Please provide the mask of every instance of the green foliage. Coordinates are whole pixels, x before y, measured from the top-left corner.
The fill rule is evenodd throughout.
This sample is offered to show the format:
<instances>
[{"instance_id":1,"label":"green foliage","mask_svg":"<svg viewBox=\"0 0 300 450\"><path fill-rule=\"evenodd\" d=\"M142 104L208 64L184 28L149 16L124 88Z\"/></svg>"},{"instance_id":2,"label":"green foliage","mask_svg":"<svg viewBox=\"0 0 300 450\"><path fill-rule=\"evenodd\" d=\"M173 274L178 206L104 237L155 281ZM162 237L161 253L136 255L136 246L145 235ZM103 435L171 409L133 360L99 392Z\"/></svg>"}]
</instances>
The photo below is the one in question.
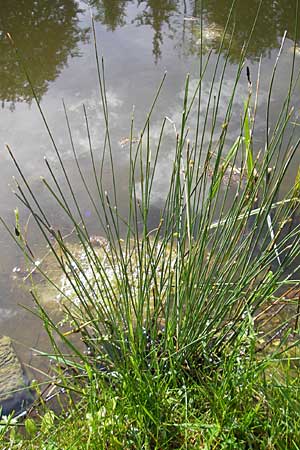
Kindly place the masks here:
<instances>
[{"instance_id":1,"label":"green foliage","mask_svg":"<svg viewBox=\"0 0 300 450\"><path fill-rule=\"evenodd\" d=\"M33 419L29 418L27 418L24 423L26 432L27 432L30 437L34 436L35 435L37 431L37 427L35 421Z\"/></svg>"},{"instance_id":2,"label":"green foliage","mask_svg":"<svg viewBox=\"0 0 300 450\"><path fill-rule=\"evenodd\" d=\"M126 216L121 216L105 86L104 63L99 58L95 41L99 88L105 124L105 139L101 157L95 153L90 137L88 116L84 107L91 162L91 173L87 179L80 166L66 109L66 120L79 178L71 181L34 89L34 95L49 135L67 186L67 193L62 190L59 177L47 160L49 178L41 181L74 230L73 244L52 223L42 204L31 190L11 150L9 151L22 181L16 184L16 196L28 209L45 239L61 276L57 279L39 265L37 269L58 292L68 330L56 324L39 299L37 289L32 292L36 307L35 313L40 316L53 347L52 359L58 364L56 385L66 390L69 408L57 417L49 410L42 415L37 433L27 421L28 440L26 448L118 449L217 448L295 448L299 439L299 382L283 361L284 351L298 347L297 310L292 305L287 316L277 316L276 307L285 300L281 290L298 285L296 274L299 268L300 226L289 227L289 219L299 213L298 179L286 195L278 199L282 182L299 146L297 135L288 135L289 145L285 152L282 145L293 115L290 107L293 77L273 131L266 130L267 140L264 152L254 148L251 96L240 104L241 126L232 142L229 136L234 101L243 70L247 45L243 48L229 100L220 111L220 102L228 60L217 59L204 116L200 115L201 87L209 59L201 68L197 85L193 91L187 76L180 124L174 124L173 161L168 178L168 187L157 224L151 220L154 192L163 145L167 120L163 119L159 138L155 141L152 136L152 116L166 77L162 79L140 134L138 145L133 147L134 117L131 123L128 175L128 207ZM73 185L80 180L86 192L86 203L95 213L100 231L105 235L101 250L95 248ZM3 224L30 261L34 262L26 241L18 237L2 219ZM111 186L104 185L103 168L110 166ZM213 94L217 73L221 73L217 93ZM274 162L274 169L266 183L270 161ZM190 129L196 113L196 129L193 136ZM79 398L76 404L72 399L74 392ZM92 196L91 183L98 195ZM272 346L275 339L280 340L277 347ZM22 236L18 219L17 232ZM72 335L80 336L80 344ZM278 375L273 374L277 365Z\"/></svg>"},{"instance_id":3,"label":"green foliage","mask_svg":"<svg viewBox=\"0 0 300 450\"><path fill-rule=\"evenodd\" d=\"M40 427L37 419L38 432L22 439L20 435L14 435L15 448L32 450L37 449L115 449L191 449L195 448L216 449L283 449L287 448L297 450L300 437L299 430L300 417L299 408L299 378L291 376L290 367L291 361L279 361L275 364L270 359L258 363L252 348L247 359L237 354L228 356L221 370L213 370L209 375L202 371L197 371L197 376L192 378L187 372L178 379L178 374L172 371L166 376L156 377L141 374L136 378L129 376L106 383L100 373L93 373L92 378L85 386L83 399L59 416L54 422L50 421L47 428Z\"/></svg>"},{"instance_id":4,"label":"green foliage","mask_svg":"<svg viewBox=\"0 0 300 450\"><path fill-rule=\"evenodd\" d=\"M250 114L251 114L249 106L250 96L247 102L246 100L244 104L245 117L243 129L244 133L244 138L246 154L247 173L249 178L253 173L254 167L253 149L252 144L252 134L250 120Z\"/></svg>"}]
</instances>

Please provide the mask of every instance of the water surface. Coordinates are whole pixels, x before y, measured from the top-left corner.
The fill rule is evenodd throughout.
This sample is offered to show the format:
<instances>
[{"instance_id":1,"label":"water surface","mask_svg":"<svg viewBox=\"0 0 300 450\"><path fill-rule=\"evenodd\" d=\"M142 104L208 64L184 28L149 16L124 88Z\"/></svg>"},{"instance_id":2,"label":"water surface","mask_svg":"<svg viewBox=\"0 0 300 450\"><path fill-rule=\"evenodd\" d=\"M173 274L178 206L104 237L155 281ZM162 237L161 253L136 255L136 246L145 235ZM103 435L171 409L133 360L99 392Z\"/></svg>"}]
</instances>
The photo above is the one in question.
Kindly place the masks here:
<instances>
[{"instance_id":1,"label":"water surface","mask_svg":"<svg viewBox=\"0 0 300 450\"><path fill-rule=\"evenodd\" d=\"M45 172L44 155L56 167L58 166L52 146L23 70L6 35L10 33L30 78L71 177L78 178L74 163L63 112L62 97L68 110L77 152L84 170L88 173L88 142L83 120L82 103L86 105L89 117L94 147L100 151L104 138L91 29L91 11L94 17L96 34L100 52L104 55L107 79L107 90L113 151L117 158L118 194L125 209L127 193L128 148L119 144L129 136L130 119L134 104L136 134L141 129L155 92L164 72L168 72L167 79L154 116L152 127L153 136L158 137L160 124L164 114L179 124L182 109L183 89L186 74L190 72L191 86L196 86L201 45L201 20L203 25L202 50L206 56L212 50L211 60L203 86L203 98L208 96L209 84L217 58L216 54L231 6L231 0L203 0L203 16L200 1L152 0L93 0L89 9L88 2L71 0L2 0L0 14L0 100L2 104L0 126L0 215L13 227L14 219L13 210L18 205L23 225L28 220L28 214L12 193L13 184L12 177L16 172L5 149L5 143L9 144L28 178L31 187L38 193L50 216L63 235L71 230L64 217L48 198L39 178ZM253 84L256 80L260 56L262 58L259 109L257 124L256 151L263 149L265 140L265 106L270 78L283 35L288 31L276 77L275 88L271 100L272 118L276 117L280 103L285 96L292 62L293 38L295 34L295 20L296 0L264 0L247 53ZM23 268L21 254L2 228L0 238L0 334L6 334L23 344L18 347L24 361L32 362L32 355L27 346L42 346L45 337L38 321L18 304L32 305L30 294L19 287L17 267ZM250 32L260 1L247 2L240 0L236 5L228 31L228 42L232 33L232 43L221 102L221 116L229 100L241 49ZM159 210L164 198L172 157L173 128L170 124L166 131L166 141L155 184L153 211ZM237 137L244 100L249 92L245 73L237 90L237 106L234 113L233 126L229 132L229 141ZM44 245L29 222L28 238L37 257L43 254ZM299 152L287 178L285 190L296 174L300 159ZM86 220L94 233L99 232L94 217L86 206ZM78 200L84 203L84 191L79 182L77 188ZM104 174L108 183L111 175L107 169ZM300 66L300 55L296 54L296 67ZM225 45L222 57L224 62L227 52ZM293 101L299 100L299 88Z\"/></svg>"}]
</instances>

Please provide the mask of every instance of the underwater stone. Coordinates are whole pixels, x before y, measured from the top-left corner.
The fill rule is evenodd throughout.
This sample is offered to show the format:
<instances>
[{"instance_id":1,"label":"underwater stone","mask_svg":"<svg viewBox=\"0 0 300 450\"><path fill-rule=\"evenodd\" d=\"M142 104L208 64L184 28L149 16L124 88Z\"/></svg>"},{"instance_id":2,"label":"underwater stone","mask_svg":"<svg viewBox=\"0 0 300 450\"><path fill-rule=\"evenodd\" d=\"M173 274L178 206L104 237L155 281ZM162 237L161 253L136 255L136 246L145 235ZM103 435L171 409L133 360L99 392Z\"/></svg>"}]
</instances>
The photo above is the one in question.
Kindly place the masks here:
<instances>
[{"instance_id":1,"label":"underwater stone","mask_svg":"<svg viewBox=\"0 0 300 450\"><path fill-rule=\"evenodd\" d=\"M23 368L14 350L11 339L6 336L0 336L0 408L2 408L2 415L7 415L13 411L17 414L26 408L28 404L33 401L33 396L28 387L29 383Z\"/></svg>"}]
</instances>

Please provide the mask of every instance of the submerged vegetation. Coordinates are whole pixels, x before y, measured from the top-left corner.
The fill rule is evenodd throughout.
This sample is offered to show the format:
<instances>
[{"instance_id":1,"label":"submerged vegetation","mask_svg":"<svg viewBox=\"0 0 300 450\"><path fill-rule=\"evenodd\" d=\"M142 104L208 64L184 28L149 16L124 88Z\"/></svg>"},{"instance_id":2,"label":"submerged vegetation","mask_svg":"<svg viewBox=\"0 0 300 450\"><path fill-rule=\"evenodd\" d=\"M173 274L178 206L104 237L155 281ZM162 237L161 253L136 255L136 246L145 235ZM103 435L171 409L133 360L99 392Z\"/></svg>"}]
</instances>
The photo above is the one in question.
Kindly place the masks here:
<instances>
[{"instance_id":1,"label":"submerged vegetation","mask_svg":"<svg viewBox=\"0 0 300 450\"><path fill-rule=\"evenodd\" d=\"M71 180L33 87L33 93L51 140L62 174L45 159L49 177L42 182L60 211L68 218L73 235L66 237L52 223L48 213L26 180L12 150L8 150L19 174L15 195L28 210L51 253L55 275L36 262L17 214L15 230L2 222L25 256L56 290L57 300L63 312L63 320L56 324L39 296L39 287L33 285L34 313L41 318L52 345L52 352L45 356L55 362L51 379L44 381L56 395L60 413L52 411L46 402L42 386L35 386L40 394L40 403L31 408L19 429L12 416L2 421L0 432L4 448L45 449L243 449L300 449L299 315L299 279L300 227L298 222L300 182L299 172L283 196L281 186L300 144L298 118L293 106L294 90L299 83L292 54L285 100L271 123L271 96L280 57L274 68L266 107L265 144L259 149L255 139L257 110L259 106L260 64L255 77L244 63L252 33L242 49L230 95L225 105L222 95L232 39L225 38L231 19L230 13L212 73L208 95L203 95L203 81L210 66L210 54L200 56L197 86L186 79L180 124L164 117L157 139L152 135L152 118L167 75L159 85L137 143L133 114L129 136L128 197L127 216L121 215L107 101L104 62L99 57L94 31L96 61L105 128L104 146L101 153L93 147L87 110L83 106L92 169L87 177L81 168L66 107L65 115L78 175L77 180ZM158 171L167 127L172 127L172 166L164 175L168 185L157 223L153 223L153 192L159 176ZM98 221L100 239L91 236L83 208L76 196L74 185L80 181L86 192L85 209L93 210ZM240 127L232 132L233 109L239 107ZM110 167L111 185L104 185L103 171ZM236 99L239 88L242 84L245 97ZM63 176L66 190L61 189Z\"/></svg>"}]
</instances>

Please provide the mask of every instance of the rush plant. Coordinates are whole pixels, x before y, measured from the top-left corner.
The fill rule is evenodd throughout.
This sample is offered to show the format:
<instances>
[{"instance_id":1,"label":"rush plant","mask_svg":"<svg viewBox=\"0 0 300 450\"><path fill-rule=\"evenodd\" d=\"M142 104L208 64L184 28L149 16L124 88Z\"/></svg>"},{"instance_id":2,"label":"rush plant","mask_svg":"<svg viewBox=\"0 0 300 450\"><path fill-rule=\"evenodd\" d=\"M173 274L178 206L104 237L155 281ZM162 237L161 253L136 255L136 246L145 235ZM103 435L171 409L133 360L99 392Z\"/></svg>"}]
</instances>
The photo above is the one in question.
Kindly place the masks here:
<instances>
[{"instance_id":1,"label":"rush plant","mask_svg":"<svg viewBox=\"0 0 300 450\"><path fill-rule=\"evenodd\" d=\"M128 168L128 204L126 216L120 214L114 151L110 131L110 118L107 104L104 62L99 56L95 38L95 55L105 128L102 152L95 151L91 137L88 113L83 105L83 114L88 138L92 177L85 175L78 159L69 116L65 106L66 121L79 178L86 192L86 203L95 212L103 239L98 247L91 237L82 207L77 199L75 185L62 158L33 87L33 93L51 140L61 171L59 175L48 160L44 160L50 176L41 180L59 209L66 217L74 231L71 242L52 223L43 205L26 180L12 150L8 148L21 180L16 182L16 197L25 205L43 236L61 276L55 279L40 264L37 268L58 292L65 319L65 329L56 324L39 300L38 288L31 291L39 314L53 344L52 358L70 371L56 382L91 403L92 395L114 388L117 396L126 395L127 413L136 407L133 424L124 433L146 446L133 448L158 448L159 442L168 442L175 428L176 415L167 399L176 391L178 405L186 401L184 386L195 383L205 389L207 402L209 385L223 378L225 371L240 372L246 366L253 376L264 372L270 362L298 345L298 308L289 300L289 315L276 314L288 304L284 293L298 285L300 243L299 239L300 225L290 221L299 214L299 175L282 198L281 186L299 148L298 122L292 104L294 90L298 80L293 63L285 99L270 130L270 100L278 62L275 66L270 86L265 132L265 146L259 149L255 142L255 122L258 105L260 64L257 73L257 84L254 90L245 63L247 44L243 48L224 114L223 92L231 40L225 58L220 58L229 32L230 16L216 61L207 96L203 95L203 85L212 55L201 58L197 84L192 89L189 75L185 83L180 124L172 123L174 134L172 143L173 161L168 178L168 187L157 223L153 226L152 213L154 188L165 143L164 137L170 118L163 117L158 139L152 138L152 116L166 79L164 74L136 144L134 136L134 116L131 121ZM19 222L14 231L1 219L4 225L31 263L35 262ZM105 425L106 412L98 409L88 420L102 420L102 426L113 427L113 418ZM236 107L240 115L240 127L236 129L234 141L229 135ZM103 184L103 167L109 164L112 182L109 188ZM248 84L246 98L237 102L237 90L241 83ZM121 445L116 434L111 449ZM74 337L79 335L84 346ZM61 186L63 178L66 192Z\"/></svg>"}]
</instances>

